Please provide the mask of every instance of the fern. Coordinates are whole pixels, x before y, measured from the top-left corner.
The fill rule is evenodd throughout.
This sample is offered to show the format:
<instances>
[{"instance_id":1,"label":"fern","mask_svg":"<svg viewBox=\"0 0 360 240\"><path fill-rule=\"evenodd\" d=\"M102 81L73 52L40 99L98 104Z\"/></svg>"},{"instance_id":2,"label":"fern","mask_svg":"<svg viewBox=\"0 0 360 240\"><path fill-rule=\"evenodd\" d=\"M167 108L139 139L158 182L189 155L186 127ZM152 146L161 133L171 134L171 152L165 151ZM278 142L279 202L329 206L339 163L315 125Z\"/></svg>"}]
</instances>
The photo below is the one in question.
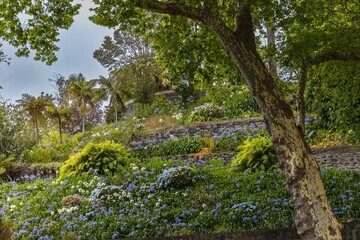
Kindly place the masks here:
<instances>
[{"instance_id":1,"label":"fern","mask_svg":"<svg viewBox=\"0 0 360 240\"><path fill-rule=\"evenodd\" d=\"M277 164L277 159L275 149L271 140L271 139L263 137L257 137L259 138L247 139L238 148L239 152L233 159L231 163L232 169L239 171L255 172L263 170L264 171L277 167L276 162Z\"/></svg>"},{"instance_id":2,"label":"fern","mask_svg":"<svg viewBox=\"0 0 360 240\"><path fill-rule=\"evenodd\" d=\"M64 164L60 169L60 179L61 179L67 176L71 177L91 170L95 171L99 174L104 175L109 174L114 174L118 170L122 168L128 164L129 160L129 151L125 149L123 145L110 142L104 142L106 143L93 144L89 144L80 152L70 157Z\"/></svg>"}]
</instances>

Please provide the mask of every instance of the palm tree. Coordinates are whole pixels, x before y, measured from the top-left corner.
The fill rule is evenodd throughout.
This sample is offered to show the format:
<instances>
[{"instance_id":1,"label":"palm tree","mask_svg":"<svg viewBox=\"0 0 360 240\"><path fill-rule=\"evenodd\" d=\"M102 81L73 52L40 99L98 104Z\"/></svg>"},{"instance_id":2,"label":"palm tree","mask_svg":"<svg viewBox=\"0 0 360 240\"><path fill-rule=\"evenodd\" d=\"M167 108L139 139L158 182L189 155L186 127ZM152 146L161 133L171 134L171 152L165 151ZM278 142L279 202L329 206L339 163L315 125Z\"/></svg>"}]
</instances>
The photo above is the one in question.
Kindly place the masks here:
<instances>
[{"instance_id":1,"label":"palm tree","mask_svg":"<svg viewBox=\"0 0 360 240\"><path fill-rule=\"evenodd\" d=\"M35 126L36 134L36 140L38 144L39 142L39 137L40 139L39 130L39 121L42 116L42 113L45 111L46 107L51 105L53 100L52 96L47 94L41 93L41 96L37 98L31 95L27 94L22 94L22 99L16 101L24 108L22 109L30 114L32 124Z\"/></svg>"},{"instance_id":2,"label":"palm tree","mask_svg":"<svg viewBox=\"0 0 360 240\"><path fill-rule=\"evenodd\" d=\"M59 108L54 105L50 105L52 106L48 106L46 110L49 117L50 118L56 121L57 121L59 134L60 139L60 143L62 143L62 130L64 127L64 125L69 118L70 120L71 114L70 109L67 107L65 107Z\"/></svg>"},{"instance_id":3,"label":"palm tree","mask_svg":"<svg viewBox=\"0 0 360 240\"><path fill-rule=\"evenodd\" d=\"M109 105L109 109L112 105L114 107L115 119L115 123L118 123L118 109L122 112L126 110L126 108L124 102L122 98L122 95L130 96L130 94L126 91L124 89L121 85L122 83L118 79L109 77L110 78L106 78L102 76L100 76L98 80L99 83L101 87L101 90L106 93L106 95L110 98Z\"/></svg>"},{"instance_id":4,"label":"palm tree","mask_svg":"<svg viewBox=\"0 0 360 240\"><path fill-rule=\"evenodd\" d=\"M69 80L69 92L72 97L77 101L80 113L82 118L82 132L85 132L86 107L88 104L91 108L95 108L95 103L99 100L100 96L99 93L99 89L96 89L95 87L97 83L97 80L94 80L86 81L84 76L80 73L81 74L75 75L75 74L70 76L68 82Z\"/></svg>"}]
</instances>

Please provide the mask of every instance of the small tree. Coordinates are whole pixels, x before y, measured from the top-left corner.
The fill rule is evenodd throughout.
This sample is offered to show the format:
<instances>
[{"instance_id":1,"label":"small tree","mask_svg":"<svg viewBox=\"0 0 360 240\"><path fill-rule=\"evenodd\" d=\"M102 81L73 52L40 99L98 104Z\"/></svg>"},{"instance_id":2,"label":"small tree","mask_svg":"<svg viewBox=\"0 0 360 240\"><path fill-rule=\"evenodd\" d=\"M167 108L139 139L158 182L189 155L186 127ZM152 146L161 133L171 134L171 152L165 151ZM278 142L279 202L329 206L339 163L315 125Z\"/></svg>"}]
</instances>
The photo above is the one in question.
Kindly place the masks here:
<instances>
[{"instance_id":1,"label":"small tree","mask_svg":"<svg viewBox=\"0 0 360 240\"><path fill-rule=\"evenodd\" d=\"M62 138L63 132L63 130L67 121L71 118L71 114L70 109L66 107L62 108L59 108L54 105L51 105L47 107L46 112L49 117L57 122L59 134L60 143L64 142L63 141L63 136Z\"/></svg>"},{"instance_id":2,"label":"small tree","mask_svg":"<svg viewBox=\"0 0 360 240\"><path fill-rule=\"evenodd\" d=\"M37 98L28 94L24 94L22 95L22 99L16 101L22 106L22 107L24 111L28 113L29 114L31 119L31 123L34 125L36 133L36 140L38 144L40 139L39 126L39 122L42 117L43 119L43 114L46 109L46 107L51 105L52 103L52 96L47 94L41 93L41 96Z\"/></svg>"},{"instance_id":3,"label":"small tree","mask_svg":"<svg viewBox=\"0 0 360 240\"><path fill-rule=\"evenodd\" d=\"M100 98L100 94L99 89L95 89L97 82L98 81L94 80L86 81L84 76L80 73L81 74L75 75L75 74L70 76L68 80L69 82L69 86L68 90L70 94L75 100L77 102L78 108L79 111L82 119L82 132L85 132L86 109L88 104L91 108L95 108L95 104Z\"/></svg>"}]
</instances>

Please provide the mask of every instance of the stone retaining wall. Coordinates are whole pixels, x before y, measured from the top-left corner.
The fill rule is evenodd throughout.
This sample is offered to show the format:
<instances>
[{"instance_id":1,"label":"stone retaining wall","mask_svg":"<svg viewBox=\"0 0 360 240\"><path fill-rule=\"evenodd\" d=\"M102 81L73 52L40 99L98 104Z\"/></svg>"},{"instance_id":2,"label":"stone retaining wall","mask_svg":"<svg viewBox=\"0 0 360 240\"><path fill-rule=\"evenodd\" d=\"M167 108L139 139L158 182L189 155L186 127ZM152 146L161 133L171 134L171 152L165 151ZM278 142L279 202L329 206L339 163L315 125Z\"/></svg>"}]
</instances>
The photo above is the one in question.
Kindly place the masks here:
<instances>
[{"instance_id":1,"label":"stone retaining wall","mask_svg":"<svg viewBox=\"0 0 360 240\"><path fill-rule=\"evenodd\" d=\"M152 133L146 136L146 138L161 142L169 139L169 136L179 138L185 136L212 136L215 134L220 135L224 133L241 131L245 128L250 128L254 130L266 128L261 116L256 118L239 119L230 121L197 123L190 125L167 128L152 132ZM349 168L360 171L360 146L353 147L349 146L344 146L340 147L333 147L321 149L317 148L312 150L320 166L324 167ZM236 154L236 152L230 152L228 153L215 153L204 155L204 160L216 157L222 158L227 164ZM181 158L185 160L191 158L187 155L180 155L178 156L170 156L167 158Z\"/></svg>"},{"instance_id":2,"label":"stone retaining wall","mask_svg":"<svg viewBox=\"0 0 360 240\"><path fill-rule=\"evenodd\" d=\"M360 172L360 145L358 146L348 146L334 147L319 149L312 149L316 159L320 166L327 167L331 167L348 168L353 169Z\"/></svg>"},{"instance_id":3,"label":"stone retaining wall","mask_svg":"<svg viewBox=\"0 0 360 240\"><path fill-rule=\"evenodd\" d=\"M227 121L217 122L204 122L196 123L189 125L166 128L150 133L145 137L150 138L156 138L162 140L167 140L167 138L161 138L163 137L167 137L168 135L172 135L179 138L183 136L195 136L193 135L202 136L210 136L215 133L219 133L234 132L241 131L244 127L248 127L254 130L260 129L264 129L265 125L262 117L254 117L256 118L251 118L231 120Z\"/></svg>"},{"instance_id":4,"label":"stone retaining wall","mask_svg":"<svg viewBox=\"0 0 360 240\"><path fill-rule=\"evenodd\" d=\"M212 234L196 235L188 236L168 237L146 238L132 238L132 240L240 240L238 239L245 240L298 240L300 239L296 232L295 228L288 228L286 229L278 229L257 231L239 232L233 232ZM354 221L346 223L344 227L343 236L344 240L360 240L360 220L354 220Z\"/></svg>"},{"instance_id":5,"label":"stone retaining wall","mask_svg":"<svg viewBox=\"0 0 360 240\"><path fill-rule=\"evenodd\" d=\"M345 147L333 147L321 149L312 149L316 159L320 167L337 168L343 168L352 169L360 172L360 146L347 146ZM227 152L223 153L213 153L207 154L203 156L203 160L214 158L222 158L225 163L230 163L232 158L238 153L235 152ZM167 157L168 159L173 158L179 159L186 160L192 159L193 157L186 155L179 155L175 156L171 156Z\"/></svg>"}]
</instances>

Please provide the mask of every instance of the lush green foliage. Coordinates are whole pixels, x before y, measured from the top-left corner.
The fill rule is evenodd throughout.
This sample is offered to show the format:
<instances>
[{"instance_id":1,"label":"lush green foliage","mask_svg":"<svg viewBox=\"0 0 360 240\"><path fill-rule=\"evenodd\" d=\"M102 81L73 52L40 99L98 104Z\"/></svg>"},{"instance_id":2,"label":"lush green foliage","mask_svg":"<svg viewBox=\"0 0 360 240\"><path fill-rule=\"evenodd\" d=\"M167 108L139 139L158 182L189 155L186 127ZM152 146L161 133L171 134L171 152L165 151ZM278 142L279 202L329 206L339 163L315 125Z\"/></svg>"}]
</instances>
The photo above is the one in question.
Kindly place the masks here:
<instances>
[{"instance_id":1,"label":"lush green foliage","mask_svg":"<svg viewBox=\"0 0 360 240\"><path fill-rule=\"evenodd\" d=\"M60 2L55 0L50 0L45 3L37 1L27 1L17 2L15 6L13 1L2 1L0 4L0 18L3 23L0 28L0 38L5 41L18 48L16 55L19 56L30 56L30 50L35 50L35 54L34 59L43 61L50 64L57 60L54 52L60 49L54 44L59 41L59 29L68 29L74 21L73 19L74 15L78 14L78 9L80 8L80 4L72 4L72 1L64 1ZM26 21L23 20L26 15Z\"/></svg>"},{"instance_id":2,"label":"lush green foliage","mask_svg":"<svg viewBox=\"0 0 360 240\"><path fill-rule=\"evenodd\" d=\"M73 141L78 141L78 148L82 149L86 144L91 143L101 143L105 141L112 141L116 143L120 143L125 146L129 146L132 139L132 134L141 134L144 125L142 120L135 118L127 118L117 124L101 125L94 128L84 133L79 133L73 136Z\"/></svg>"},{"instance_id":3,"label":"lush green foliage","mask_svg":"<svg viewBox=\"0 0 360 240\"><path fill-rule=\"evenodd\" d=\"M27 163L44 163L56 161L62 162L68 159L74 150L78 151L84 148L89 143L102 143L106 141L112 141L116 143L120 143L128 147L134 133L139 133L142 126L140 119L126 119L117 124L112 124L99 126L83 133L79 133L73 136L64 135L66 141L60 142L56 132L50 131L42 138L41 142L30 149L25 149L21 156L21 160Z\"/></svg>"},{"instance_id":4,"label":"lush green foliage","mask_svg":"<svg viewBox=\"0 0 360 240\"><path fill-rule=\"evenodd\" d=\"M243 118L255 116L259 116L259 111L257 106L247 87L243 85L231 85L225 82L221 84L219 82L214 86L208 90L207 94L202 98L200 99L198 104L209 102L216 106L221 107L221 117L224 119Z\"/></svg>"},{"instance_id":5,"label":"lush green foliage","mask_svg":"<svg viewBox=\"0 0 360 240\"><path fill-rule=\"evenodd\" d=\"M6 173L7 172L7 168L11 166L14 159L14 156L6 157L5 155L1 155L0 153L0 178L4 175L8 177ZM6 180L10 180L12 179L8 179Z\"/></svg>"},{"instance_id":6,"label":"lush green foliage","mask_svg":"<svg viewBox=\"0 0 360 240\"><path fill-rule=\"evenodd\" d=\"M62 162L68 159L73 150L78 144L75 138L70 138L68 137L65 141L61 143L58 138L56 132L50 131L42 138L41 142L30 149L25 149L21 156L22 161L26 163L39 163L58 162Z\"/></svg>"},{"instance_id":7,"label":"lush green foliage","mask_svg":"<svg viewBox=\"0 0 360 240\"><path fill-rule=\"evenodd\" d=\"M78 175L89 171L93 171L98 173L102 175L113 174L118 171L119 171L129 163L129 152L125 149L123 145L110 142L105 142L103 143L95 144L91 143L86 146L82 151L76 154L71 156L64 164L60 169L60 179L69 176L69 177Z\"/></svg>"},{"instance_id":8,"label":"lush green foliage","mask_svg":"<svg viewBox=\"0 0 360 240\"><path fill-rule=\"evenodd\" d=\"M171 135L167 136L166 141L164 136L152 136L151 139L144 139L134 142L132 146L132 154L138 158L143 159L158 156L169 156L196 153L205 148L211 149L211 152L227 152L236 151L237 147L242 144L244 140L248 138L251 139L261 136L269 138L270 137L268 132L260 127L255 125L252 125L241 128L225 128L219 129L219 133L215 133L211 136L203 137L198 136L177 138Z\"/></svg>"},{"instance_id":9,"label":"lush green foliage","mask_svg":"<svg viewBox=\"0 0 360 240\"><path fill-rule=\"evenodd\" d=\"M210 121L214 120L219 119L223 116L223 112L222 108L210 102L211 103L206 103L202 105L198 106L195 107L188 117L188 121L190 122L199 121Z\"/></svg>"},{"instance_id":10,"label":"lush green foliage","mask_svg":"<svg viewBox=\"0 0 360 240\"><path fill-rule=\"evenodd\" d=\"M360 141L360 99L359 95L360 87L360 72L358 63L349 64L341 63L327 63L313 70L307 91L309 110L318 114L320 119L316 126L318 128L336 131L342 134L345 139L349 142L355 143Z\"/></svg>"},{"instance_id":11,"label":"lush green foliage","mask_svg":"<svg viewBox=\"0 0 360 240\"><path fill-rule=\"evenodd\" d=\"M139 148L133 149L132 154L134 156L141 159L146 158L158 156L169 156L186 154L199 152L202 147L207 147L204 142L202 138L185 137L181 137L183 138L169 140L165 142L160 143L156 145L145 147L147 148Z\"/></svg>"},{"instance_id":12,"label":"lush green foliage","mask_svg":"<svg viewBox=\"0 0 360 240\"><path fill-rule=\"evenodd\" d=\"M3 154L7 156L13 155L17 157L20 156L24 149L31 148L36 142L35 134L34 133L27 123L27 117L24 113L20 111L18 106L10 105L12 104L6 105L4 103L4 106L0 106L0 154Z\"/></svg>"},{"instance_id":13,"label":"lush green foliage","mask_svg":"<svg viewBox=\"0 0 360 240\"><path fill-rule=\"evenodd\" d=\"M228 152L235 151L239 145L243 143L243 141L252 136L251 135L251 134L243 132L237 132L230 136L226 136L228 135L224 134L218 139L217 140L214 147L214 152Z\"/></svg>"},{"instance_id":14,"label":"lush green foliage","mask_svg":"<svg viewBox=\"0 0 360 240\"><path fill-rule=\"evenodd\" d=\"M275 149L272 142L271 138L261 137L250 139L245 140L243 144L238 147L239 153L232 159L231 166L237 171L255 172L269 170L277 167L277 159Z\"/></svg>"},{"instance_id":15,"label":"lush green foliage","mask_svg":"<svg viewBox=\"0 0 360 240\"><path fill-rule=\"evenodd\" d=\"M294 225L294 211L282 171L278 170L245 175L241 173L230 171L223 165L222 161L212 160L206 163L200 161L194 164L185 165L181 162L163 162L159 159L153 159L144 164L133 164L128 169L128 174L116 175L107 179L91 175L78 176L60 181L38 181L26 184L4 184L0 186L0 210L4 220L13 222L14 239L48 237L53 236L57 239L72 238L77 237L83 239L94 238L98 239L111 238L146 237L209 233L216 232L287 227ZM332 170L328 169L321 172L329 199L336 215L342 222L360 217L360 174L346 170ZM180 167L191 167L196 172L189 186L177 189L168 188L164 189L160 187L158 180L165 169Z\"/></svg>"},{"instance_id":16,"label":"lush green foliage","mask_svg":"<svg viewBox=\"0 0 360 240\"><path fill-rule=\"evenodd\" d=\"M134 106L134 115L139 118L147 117L157 115L164 115L171 114L175 112L180 109L181 104L180 100L168 100L164 94L160 94L160 95L155 96L153 101L150 105L150 103L145 104L139 103L135 103Z\"/></svg>"}]
</instances>

